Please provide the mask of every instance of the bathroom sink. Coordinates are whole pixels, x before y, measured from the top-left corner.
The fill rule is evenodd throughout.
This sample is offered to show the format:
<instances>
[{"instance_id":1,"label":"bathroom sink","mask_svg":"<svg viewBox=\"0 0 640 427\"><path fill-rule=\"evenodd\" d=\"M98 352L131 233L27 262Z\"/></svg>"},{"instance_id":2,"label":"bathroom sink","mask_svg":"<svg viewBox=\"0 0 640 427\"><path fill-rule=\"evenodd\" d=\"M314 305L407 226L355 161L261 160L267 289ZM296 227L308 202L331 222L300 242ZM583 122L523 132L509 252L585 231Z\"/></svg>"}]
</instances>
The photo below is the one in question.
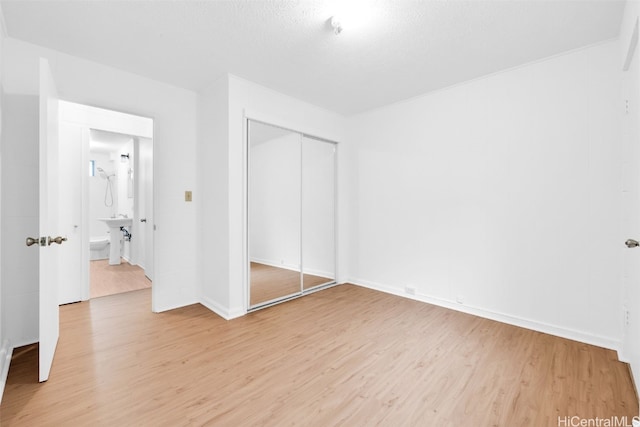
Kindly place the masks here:
<instances>
[{"instance_id":1,"label":"bathroom sink","mask_svg":"<svg viewBox=\"0 0 640 427\"><path fill-rule=\"evenodd\" d=\"M113 228L117 228L125 226L131 226L132 224L132 218L123 218L119 217L121 218L99 218L97 219L106 223L108 227Z\"/></svg>"},{"instance_id":2,"label":"bathroom sink","mask_svg":"<svg viewBox=\"0 0 640 427\"><path fill-rule=\"evenodd\" d=\"M121 263L120 254L121 250L120 245L120 241L123 233L120 231L120 227L132 226L132 218L124 218L121 217L117 218L98 218L98 220L105 222L109 228L110 238L110 248L109 265L118 265Z\"/></svg>"}]
</instances>

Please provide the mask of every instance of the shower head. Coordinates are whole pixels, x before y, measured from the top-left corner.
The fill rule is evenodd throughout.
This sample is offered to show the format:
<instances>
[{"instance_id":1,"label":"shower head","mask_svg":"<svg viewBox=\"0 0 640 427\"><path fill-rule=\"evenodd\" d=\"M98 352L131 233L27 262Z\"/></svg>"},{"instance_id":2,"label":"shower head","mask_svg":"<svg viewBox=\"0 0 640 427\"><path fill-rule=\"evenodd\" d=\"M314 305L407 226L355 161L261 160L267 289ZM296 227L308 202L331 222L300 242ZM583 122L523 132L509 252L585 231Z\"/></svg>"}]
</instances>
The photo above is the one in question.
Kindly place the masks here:
<instances>
[{"instance_id":1,"label":"shower head","mask_svg":"<svg viewBox=\"0 0 640 427\"><path fill-rule=\"evenodd\" d=\"M104 179L108 179L108 177L103 168L99 167L98 166L97 170L99 173L100 177Z\"/></svg>"},{"instance_id":2,"label":"shower head","mask_svg":"<svg viewBox=\"0 0 640 427\"><path fill-rule=\"evenodd\" d=\"M109 180L110 178L115 176L115 174L107 175L103 168L99 167L95 169L99 172L100 177L104 179Z\"/></svg>"}]
</instances>

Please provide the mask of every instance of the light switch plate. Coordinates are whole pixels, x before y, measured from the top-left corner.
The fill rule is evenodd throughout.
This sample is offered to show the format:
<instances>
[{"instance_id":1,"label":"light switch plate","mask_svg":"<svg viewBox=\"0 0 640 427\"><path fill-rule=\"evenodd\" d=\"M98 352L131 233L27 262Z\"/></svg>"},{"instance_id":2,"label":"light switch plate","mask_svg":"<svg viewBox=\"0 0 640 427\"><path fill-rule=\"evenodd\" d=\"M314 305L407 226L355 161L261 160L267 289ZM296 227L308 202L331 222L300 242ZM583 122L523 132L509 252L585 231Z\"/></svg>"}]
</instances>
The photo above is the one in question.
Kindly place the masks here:
<instances>
[{"instance_id":1,"label":"light switch plate","mask_svg":"<svg viewBox=\"0 0 640 427\"><path fill-rule=\"evenodd\" d=\"M187 202L191 202L192 200L192 191L185 191L185 201Z\"/></svg>"}]
</instances>

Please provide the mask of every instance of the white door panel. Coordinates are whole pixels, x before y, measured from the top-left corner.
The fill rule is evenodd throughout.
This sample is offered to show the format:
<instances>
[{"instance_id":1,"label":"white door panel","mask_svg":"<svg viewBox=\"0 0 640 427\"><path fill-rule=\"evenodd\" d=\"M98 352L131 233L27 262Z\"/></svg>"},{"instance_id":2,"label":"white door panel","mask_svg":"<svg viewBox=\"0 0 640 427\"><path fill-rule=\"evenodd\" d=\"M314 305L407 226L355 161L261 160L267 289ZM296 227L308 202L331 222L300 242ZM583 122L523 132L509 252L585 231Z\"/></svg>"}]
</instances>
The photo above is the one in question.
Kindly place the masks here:
<instances>
[{"instance_id":1,"label":"white door panel","mask_svg":"<svg viewBox=\"0 0 640 427\"><path fill-rule=\"evenodd\" d=\"M61 232L68 237L68 241L60 249L60 271L59 304L66 304L83 300L84 294L83 270L80 263L83 258L83 249L82 186L82 172L86 173L86 168L82 168L82 153L83 131L82 127L63 122L59 123L59 204L59 223Z\"/></svg>"},{"instance_id":2,"label":"white door panel","mask_svg":"<svg viewBox=\"0 0 640 427\"><path fill-rule=\"evenodd\" d=\"M59 263L62 244L51 243L51 238L57 237L59 232L58 187L59 172L58 167L58 99L54 80L47 60L40 58L39 140L39 231L40 238L39 275L39 380L42 382L48 380L59 336L59 307L58 303Z\"/></svg>"},{"instance_id":3,"label":"white door panel","mask_svg":"<svg viewBox=\"0 0 640 427\"><path fill-rule=\"evenodd\" d=\"M623 153L622 171L623 207L622 223L623 239L631 239L640 240L640 70L637 46L629 51L628 63L629 68L622 73L622 88L624 107L622 123ZM630 363L636 385L640 383L640 317L640 248L624 249L623 262L623 281L624 285L622 322L624 326L624 336L622 358ZM632 39L631 45L636 46Z\"/></svg>"},{"instance_id":4,"label":"white door panel","mask_svg":"<svg viewBox=\"0 0 640 427\"><path fill-rule=\"evenodd\" d=\"M153 143L151 139L145 138L139 138L139 158L138 162L139 172L139 182L140 198L139 202L140 218L145 218L146 222L141 224L141 241L144 248L140 251L144 254L144 268L146 277L153 281L153 271L154 267L153 258L153 240L154 236L153 227L154 227L153 214Z\"/></svg>"}]
</instances>

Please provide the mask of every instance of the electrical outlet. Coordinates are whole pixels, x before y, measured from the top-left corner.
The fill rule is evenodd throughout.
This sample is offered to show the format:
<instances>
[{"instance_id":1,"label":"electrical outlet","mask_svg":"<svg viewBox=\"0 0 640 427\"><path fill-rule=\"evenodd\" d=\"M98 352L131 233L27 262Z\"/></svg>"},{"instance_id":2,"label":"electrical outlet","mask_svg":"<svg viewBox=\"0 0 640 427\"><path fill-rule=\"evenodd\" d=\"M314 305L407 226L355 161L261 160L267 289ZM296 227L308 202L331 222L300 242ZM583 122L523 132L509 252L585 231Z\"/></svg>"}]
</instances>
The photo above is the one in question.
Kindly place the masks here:
<instances>
[{"instance_id":1,"label":"electrical outlet","mask_svg":"<svg viewBox=\"0 0 640 427\"><path fill-rule=\"evenodd\" d=\"M405 285L405 292L410 295L415 295L416 291L415 287L407 285L406 287Z\"/></svg>"},{"instance_id":2,"label":"electrical outlet","mask_svg":"<svg viewBox=\"0 0 640 427\"><path fill-rule=\"evenodd\" d=\"M191 202L192 200L192 191L185 191L185 201L187 202Z\"/></svg>"},{"instance_id":3,"label":"electrical outlet","mask_svg":"<svg viewBox=\"0 0 640 427\"><path fill-rule=\"evenodd\" d=\"M630 313L628 309L625 309L624 314L625 325L629 325L630 323Z\"/></svg>"}]
</instances>

